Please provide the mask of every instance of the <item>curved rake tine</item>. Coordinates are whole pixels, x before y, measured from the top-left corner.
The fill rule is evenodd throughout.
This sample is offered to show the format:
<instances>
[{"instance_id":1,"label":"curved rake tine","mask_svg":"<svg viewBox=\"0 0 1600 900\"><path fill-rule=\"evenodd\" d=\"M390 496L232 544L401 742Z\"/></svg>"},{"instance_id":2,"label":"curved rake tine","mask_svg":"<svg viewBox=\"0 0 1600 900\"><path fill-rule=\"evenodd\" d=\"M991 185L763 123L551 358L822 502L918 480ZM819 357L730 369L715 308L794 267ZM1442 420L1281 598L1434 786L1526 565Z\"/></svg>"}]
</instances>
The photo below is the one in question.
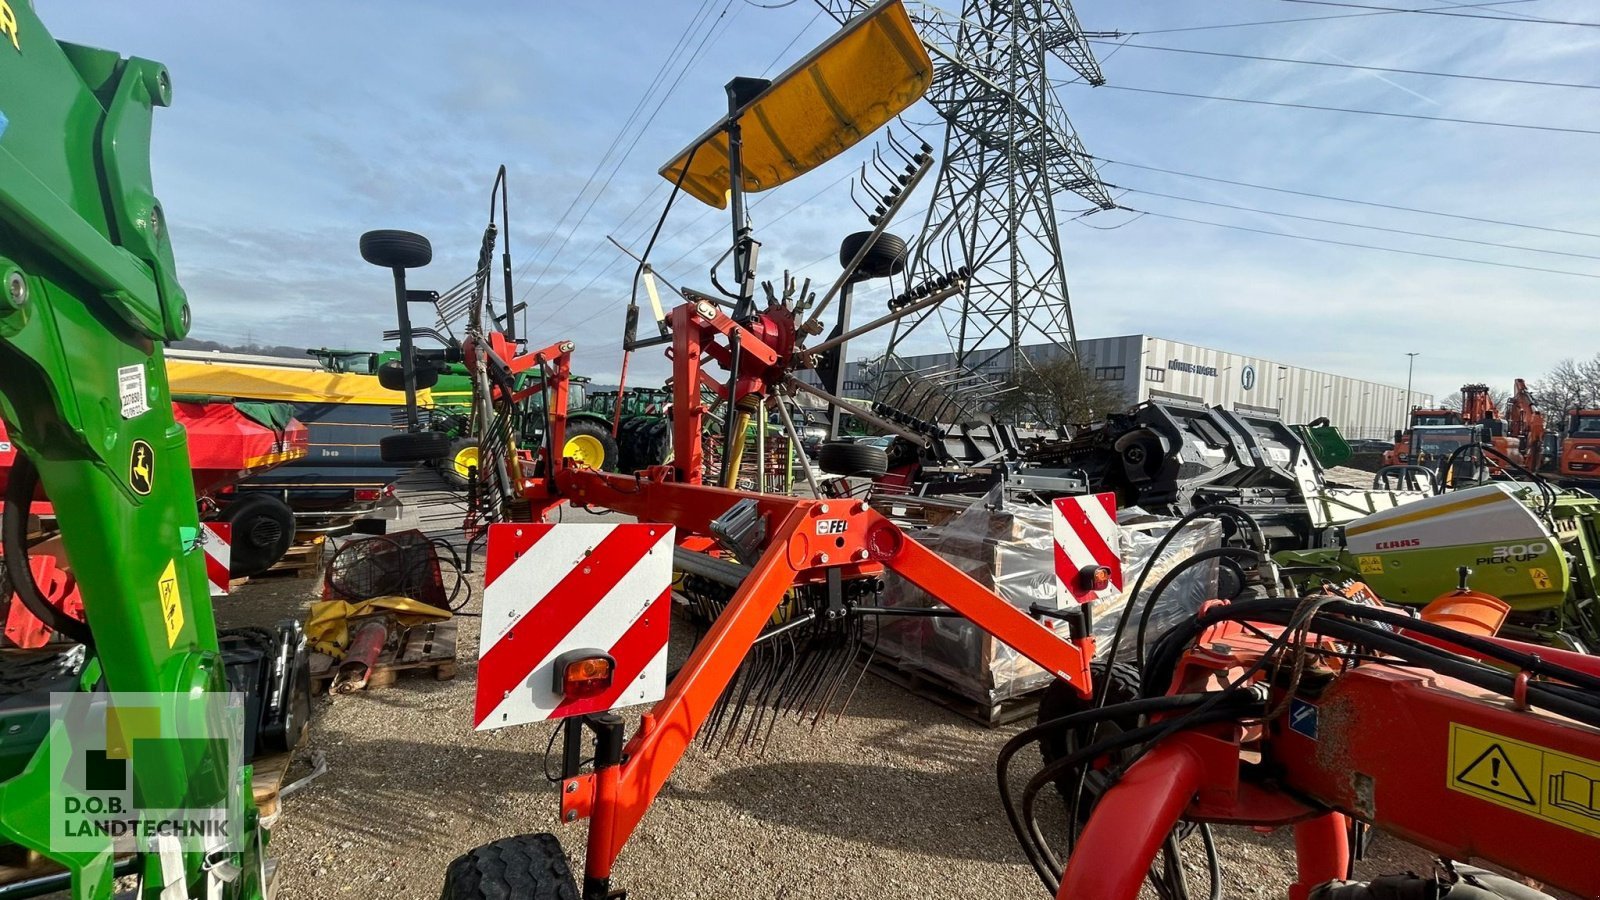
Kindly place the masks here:
<instances>
[{"instance_id":1,"label":"curved rake tine","mask_svg":"<svg viewBox=\"0 0 1600 900\"><path fill-rule=\"evenodd\" d=\"M857 198L855 193L857 183L855 179L852 179L849 189L849 195L852 202L863 215L869 217L873 214L864 206L860 202Z\"/></svg>"}]
</instances>

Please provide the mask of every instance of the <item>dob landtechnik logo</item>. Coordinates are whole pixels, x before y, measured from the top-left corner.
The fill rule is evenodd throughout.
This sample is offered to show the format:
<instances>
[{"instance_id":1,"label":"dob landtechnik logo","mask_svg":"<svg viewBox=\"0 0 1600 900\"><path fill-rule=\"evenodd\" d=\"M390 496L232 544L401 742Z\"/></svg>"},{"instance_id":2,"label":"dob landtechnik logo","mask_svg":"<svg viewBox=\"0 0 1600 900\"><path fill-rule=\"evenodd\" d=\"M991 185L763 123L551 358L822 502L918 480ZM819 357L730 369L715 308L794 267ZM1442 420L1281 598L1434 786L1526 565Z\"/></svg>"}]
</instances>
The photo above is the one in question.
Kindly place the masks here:
<instances>
[{"instance_id":1,"label":"dob landtechnik logo","mask_svg":"<svg viewBox=\"0 0 1600 900\"><path fill-rule=\"evenodd\" d=\"M175 702L172 694L53 693L50 762L55 788L50 799L52 850L76 852L103 850L108 840L120 851L148 848L154 841L178 841L184 851L210 853L231 848L241 831L242 811L235 779L240 777L243 728L242 694L206 693L203 701Z\"/></svg>"}]
</instances>

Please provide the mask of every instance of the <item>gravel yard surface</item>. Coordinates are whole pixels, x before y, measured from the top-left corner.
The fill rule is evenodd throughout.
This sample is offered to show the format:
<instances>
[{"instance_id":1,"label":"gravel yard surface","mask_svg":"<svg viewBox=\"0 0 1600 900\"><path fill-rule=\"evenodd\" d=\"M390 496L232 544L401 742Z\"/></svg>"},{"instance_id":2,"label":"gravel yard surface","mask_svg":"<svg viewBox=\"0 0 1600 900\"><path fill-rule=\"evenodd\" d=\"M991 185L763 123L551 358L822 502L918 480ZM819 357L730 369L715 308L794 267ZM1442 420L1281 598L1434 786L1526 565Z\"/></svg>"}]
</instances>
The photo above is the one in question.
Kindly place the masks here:
<instances>
[{"instance_id":1,"label":"gravel yard surface","mask_svg":"<svg viewBox=\"0 0 1600 900\"><path fill-rule=\"evenodd\" d=\"M998 800L993 765L999 747L1022 726L991 730L869 675L846 713L815 728L786 718L763 754L697 747L689 753L622 855L613 883L637 898L1041 898L1046 896L1011 834ZM389 689L316 701L310 739L288 777L303 775L312 749L326 754L328 773L286 801L272 839L284 899L347 897L437 898L444 869L455 855L514 832L558 833L580 870L584 828L559 826L557 791L543 776L542 759L552 726L539 725L476 733L470 722L478 620L462 620L459 677L446 683L406 673ZM1222 834L1225 898L1281 897L1294 869L1288 834L1261 835L1230 829ZM286 616L303 616L320 582L258 578L218 605L222 625L269 623ZM1424 854L1379 836L1364 870L1382 872L1428 868ZM674 650L681 658L690 630L680 628Z\"/></svg>"}]
</instances>

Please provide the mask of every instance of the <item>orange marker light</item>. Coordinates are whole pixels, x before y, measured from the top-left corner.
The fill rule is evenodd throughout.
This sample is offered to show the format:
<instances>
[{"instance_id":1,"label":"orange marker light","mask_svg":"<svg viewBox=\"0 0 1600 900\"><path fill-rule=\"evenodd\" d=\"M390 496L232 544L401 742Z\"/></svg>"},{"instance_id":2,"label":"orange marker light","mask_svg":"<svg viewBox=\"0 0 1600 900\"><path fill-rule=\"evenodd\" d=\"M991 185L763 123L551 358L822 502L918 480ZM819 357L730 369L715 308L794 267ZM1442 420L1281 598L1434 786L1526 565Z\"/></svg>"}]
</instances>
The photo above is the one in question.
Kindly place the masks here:
<instances>
[{"instance_id":1,"label":"orange marker light","mask_svg":"<svg viewBox=\"0 0 1600 900\"><path fill-rule=\"evenodd\" d=\"M1079 571L1079 581L1082 590L1098 592L1107 589L1111 582L1111 570L1105 566L1086 566Z\"/></svg>"},{"instance_id":2,"label":"orange marker light","mask_svg":"<svg viewBox=\"0 0 1600 900\"><path fill-rule=\"evenodd\" d=\"M561 654L556 660L554 666L555 689L567 700L584 699L602 694L612 685L615 668L615 660L609 653L595 649L579 649Z\"/></svg>"}]
</instances>

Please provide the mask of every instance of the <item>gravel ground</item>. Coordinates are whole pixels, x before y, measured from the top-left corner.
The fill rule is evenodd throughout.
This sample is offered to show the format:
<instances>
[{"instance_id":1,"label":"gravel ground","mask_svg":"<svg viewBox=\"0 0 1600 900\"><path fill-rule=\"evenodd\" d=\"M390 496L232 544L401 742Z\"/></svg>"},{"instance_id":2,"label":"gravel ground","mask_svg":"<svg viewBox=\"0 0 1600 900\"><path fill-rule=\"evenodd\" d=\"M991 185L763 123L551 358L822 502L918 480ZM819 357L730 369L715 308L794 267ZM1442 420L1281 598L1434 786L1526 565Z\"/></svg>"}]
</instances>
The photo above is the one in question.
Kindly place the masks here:
<instances>
[{"instance_id":1,"label":"gravel ground","mask_svg":"<svg viewBox=\"0 0 1600 900\"><path fill-rule=\"evenodd\" d=\"M1044 897L1044 892L1019 850L998 802L992 765L1000 745L1021 726L990 730L869 675L846 714L815 729L786 719L764 754L691 750L621 856L614 883L638 898L866 898L932 896L944 898ZM560 835L580 868L584 830L557 824L558 796L540 768L551 726L528 726L476 734L470 725L477 623L463 620L460 675L451 682L404 676L391 689L316 701L310 740L288 777L303 775L311 748L326 753L328 774L287 800L272 839L284 900L332 897L435 898L448 861L474 846L514 833L550 831ZM1237 899L1281 897L1294 869L1287 833L1262 836L1231 828L1223 832L1224 896ZM311 580L256 579L218 606L222 624L269 623L285 616L303 616L319 585ZM1428 867L1425 855L1379 836L1367 871L1386 872Z\"/></svg>"}]
</instances>

